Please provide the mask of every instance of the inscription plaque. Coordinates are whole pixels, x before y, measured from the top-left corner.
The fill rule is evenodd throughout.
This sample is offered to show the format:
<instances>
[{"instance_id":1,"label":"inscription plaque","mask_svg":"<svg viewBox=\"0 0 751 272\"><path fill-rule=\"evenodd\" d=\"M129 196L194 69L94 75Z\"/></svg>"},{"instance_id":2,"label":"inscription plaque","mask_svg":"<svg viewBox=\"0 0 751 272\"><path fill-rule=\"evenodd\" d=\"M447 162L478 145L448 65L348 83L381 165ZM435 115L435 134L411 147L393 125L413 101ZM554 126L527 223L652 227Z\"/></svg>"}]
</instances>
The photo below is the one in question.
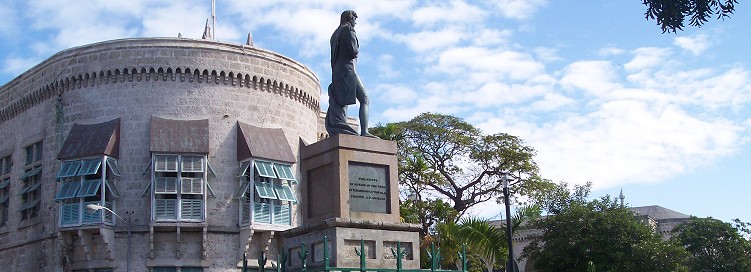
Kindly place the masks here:
<instances>
[{"instance_id":1,"label":"inscription plaque","mask_svg":"<svg viewBox=\"0 0 751 272\"><path fill-rule=\"evenodd\" d=\"M380 165L359 163L351 163L348 165L349 181L349 205L351 211L364 212L389 213L389 183L387 175L388 171L388 167L384 165Z\"/></svg>"}]
</instances>

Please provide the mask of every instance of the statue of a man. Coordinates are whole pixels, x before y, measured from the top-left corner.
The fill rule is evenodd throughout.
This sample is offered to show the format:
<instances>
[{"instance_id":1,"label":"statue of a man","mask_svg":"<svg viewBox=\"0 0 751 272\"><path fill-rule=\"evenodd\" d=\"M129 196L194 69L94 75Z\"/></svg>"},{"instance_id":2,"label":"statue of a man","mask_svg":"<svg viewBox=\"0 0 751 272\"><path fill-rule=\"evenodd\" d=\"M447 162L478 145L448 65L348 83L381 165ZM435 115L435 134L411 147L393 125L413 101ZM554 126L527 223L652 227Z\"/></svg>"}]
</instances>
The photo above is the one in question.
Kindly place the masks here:
<instances>
[{"instance_id":1,"label":"statue of a man","mask_svg":"<svg viewBox=\"0 0 751 272\"><path fill-rule=\"evenodd\" d=\"M330 40L331 51L332 82L328 87L329 105L325 120L326 130L330 135L339 134L345 134L358 135L370 137L375 137L367 132L368 124L368 115L369 99L356 71L355 67L359 50L359 44L354 27L356 23L357 15L354 11L348 10L342 13L340 19L340 24L333 34ZM347 124L346 109L348 105L355 104L356 99L360 104L359 113L360 129L359 133Z\"/></svg>"}]
</instances>

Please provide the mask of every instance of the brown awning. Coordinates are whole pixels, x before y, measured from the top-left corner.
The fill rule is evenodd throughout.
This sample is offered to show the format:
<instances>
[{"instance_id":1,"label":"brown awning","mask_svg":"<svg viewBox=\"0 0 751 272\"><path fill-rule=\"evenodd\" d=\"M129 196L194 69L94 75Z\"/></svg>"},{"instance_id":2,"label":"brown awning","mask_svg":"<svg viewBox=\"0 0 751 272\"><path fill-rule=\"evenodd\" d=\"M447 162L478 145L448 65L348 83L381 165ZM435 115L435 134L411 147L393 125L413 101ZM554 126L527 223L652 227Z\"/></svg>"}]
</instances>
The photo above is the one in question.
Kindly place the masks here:
<instances>
[{"instance_id":1,"label":"brown awning","mask_svg":"<svg viewBox=\"0 0 751 272\"><path fill-rule=\"evenodd\" d=\"M105 155L119 158L120 122L120 118L103 123L83 125L78 124L74 124L59 153L57 158L62 160L65 159L78 158L99 155Z\"/></svg>"},{"instance_id":2,"label":"brown awning","mask_svg":"<svg viewBox=\"0 0 751 272\"><path fill-rule=\"evenodd\" d=\"M237 153L238 161L242 161L251 157L260 158L284 162L295 163L296 159L282 129L280 128L260 128L240 122L238 122Z\"/></svg>"},{"instance_id":3,"label":"brown awning","mask_svg":"<svg viewBox=\"0 0 751 272\"><path fill-rule=\"evenodd\" d=\"M209 154L209 123L208 119L202 120L178 120L166 119L152 116L151 120L150 143L150 152L181 153L196 153Z\"/></svg>"}]
</instances>

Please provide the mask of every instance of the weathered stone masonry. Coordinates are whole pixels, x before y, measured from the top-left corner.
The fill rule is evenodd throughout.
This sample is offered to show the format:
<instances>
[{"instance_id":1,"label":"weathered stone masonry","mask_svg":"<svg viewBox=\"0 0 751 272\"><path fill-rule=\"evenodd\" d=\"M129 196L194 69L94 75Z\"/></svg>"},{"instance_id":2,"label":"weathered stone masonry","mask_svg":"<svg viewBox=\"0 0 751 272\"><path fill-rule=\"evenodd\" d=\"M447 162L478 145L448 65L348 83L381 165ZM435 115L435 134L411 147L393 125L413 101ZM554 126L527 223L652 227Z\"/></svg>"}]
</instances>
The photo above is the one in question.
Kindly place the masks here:
<instances>
[{"instance_id":1,"label":"weathered stone masonry","mask_svg":"<svg viewBox=\"0 0 751 272\"><path fill-rule=\"evenodd\" d=\"M125 271L126 227L120 220L111 230L87 227L80 231L60 228L59 224L61 203L54 201L61 184L54 180L62 164L56 157L74 124L97 124L120 118L119 165L123 175L114 180L122 197L114 200L114 211L124 217L132 217L132 255L131 271L145 271L152 266L173 265L188 267L203 267L205 271L237 271L237 263L243 252L255 257L263 250L274 256L278 253L280 234L284 227L259 224L242 227L238 225L239 201L235 195L239 186L235 173L238 168L236 136L239 122L262 128L281 128L294 156L298 158L300 141L312 143L325 133L320 123L320 84L316 75L303 65L289 58L266 50L236 44L178 38L142 38L101 42L61 51L0 87L0 156L11 156L13 160L9 202L10 217L7 225L0 228L0 263L14 271L70 271L76 269L112 268L116 271ZM214 192L205 204L205 221L198 224L155 224L150 219L151 205L148 191L151 178L147 171L151 157L149 146L150 121L152 116L176 120L208 120L209 161L215 175L208 180ZM39 141L43 142L41 200L39 217L35 220L20 220L16 211L21 204L17 194L21 187L17 179L24 175L25 147ZM291 228L301 221L299 205L293 205ZM299 167L296 162L292 167L299 178Z\"/></svg>"}]
</instances>

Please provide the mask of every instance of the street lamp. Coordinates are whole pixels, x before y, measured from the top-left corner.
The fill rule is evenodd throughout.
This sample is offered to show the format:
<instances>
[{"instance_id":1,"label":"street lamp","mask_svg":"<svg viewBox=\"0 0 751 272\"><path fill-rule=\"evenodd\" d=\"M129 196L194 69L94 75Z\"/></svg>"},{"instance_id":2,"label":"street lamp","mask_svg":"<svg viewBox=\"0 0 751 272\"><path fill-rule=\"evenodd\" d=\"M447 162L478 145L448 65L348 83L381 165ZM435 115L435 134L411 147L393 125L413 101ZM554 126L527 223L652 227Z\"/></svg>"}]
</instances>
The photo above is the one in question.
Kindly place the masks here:
<instances>
[{"instance_id":1,"label":"street lamp","mask_svg":"<svg viewBox=\"0 0 751 272\"><path fill-rule=\"evenodd\" d=\"M501 173L501 181L503 185L503 190L505 207L506 211L506 230L508 246L508 260L506 266L506 272L513 272L518 271L513 255L512 234L511 218L510 209L510 203L509 198L510 194L509 187L509 183L514 180L507 173Z\"/></svg>"},{"instance_id":2,"label":"street lamp","mask_svg":"<svg viewBox=\"0 0 751 272\"><path fill-rule=\"evenodd\" d=\"M131 250L131 226L132 212L127 214L129 214L129 219L125 220L116 213L107 207L96 204L86 204L86 212L92 214L100 210L104 210L111 213L122 221L126 221L127 231L127 252L126 259L127 257L126 266L126 272L130 272Z\"/></svg>"}]
</instances>

